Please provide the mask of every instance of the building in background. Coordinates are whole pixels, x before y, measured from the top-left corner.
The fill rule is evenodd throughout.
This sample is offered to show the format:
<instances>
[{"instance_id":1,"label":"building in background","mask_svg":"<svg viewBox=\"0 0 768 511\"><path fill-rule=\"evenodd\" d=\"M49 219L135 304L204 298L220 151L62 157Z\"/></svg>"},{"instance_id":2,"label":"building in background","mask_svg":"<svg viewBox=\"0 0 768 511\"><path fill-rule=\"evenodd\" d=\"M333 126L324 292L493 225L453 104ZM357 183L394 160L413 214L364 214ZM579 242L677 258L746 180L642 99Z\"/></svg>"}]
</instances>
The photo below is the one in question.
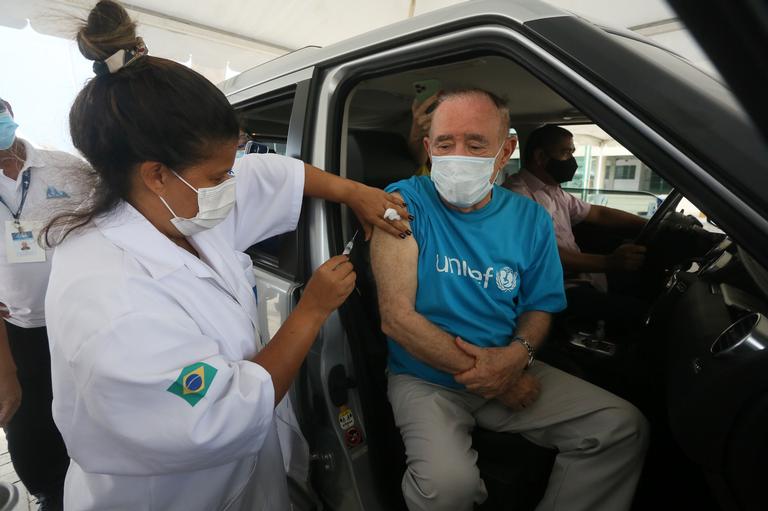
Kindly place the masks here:
<instances>
[{"instance_id":1,"label":"building in background","mask_svg":"<svg viewBox=\"0 0 768 511\"><path fill-rule=\"evenodd\" d=\"M615 191L642 191L657 195L665 195L671 191L672 187L608 134L594 124L587 125L566 125L562 126L574 134L574 143L576 147L575 157L580 167L572 181L566 184L567 188Z\"/></svg>"}]
</instances>

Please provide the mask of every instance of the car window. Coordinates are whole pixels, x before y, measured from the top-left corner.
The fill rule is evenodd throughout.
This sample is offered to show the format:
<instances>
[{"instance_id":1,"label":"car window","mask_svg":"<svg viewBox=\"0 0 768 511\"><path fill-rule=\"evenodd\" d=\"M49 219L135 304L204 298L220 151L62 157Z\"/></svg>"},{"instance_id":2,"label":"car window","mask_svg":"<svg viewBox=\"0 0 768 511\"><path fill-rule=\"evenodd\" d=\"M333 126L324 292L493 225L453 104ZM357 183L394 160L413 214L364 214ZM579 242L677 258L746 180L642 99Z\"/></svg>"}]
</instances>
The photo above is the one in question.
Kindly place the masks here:
<instances>
[{"instance_id":1,"label":"car window","mask_svg":"<svg viewBox=\"0 0 768 511\"><path fill-rule=\"evenodd\" d=\"M238 111L241 121L241 128L245 133L247 140L251 140L266 146L273 151L285 154L285 150L294 97L292 91L264 101L241 107Z\"/></svg>"},{"instance_id":2,"label":"car window","mask_svg":"<svg viewBox=\"0 0 768 511\"><path fill-rule=\"evenodd\" d=\"M448 65L426 68L365 80L357 86L348 107L346 160L342 165L342 175L381 188L395 181L407 178L419 172L406 143L412 118L410 109L413 98L413 83L424 78L439 79L445 88L480 87L493 91L506 100L511 114L510 137L520 135L520 142L498 178L498 184L521 169L520 150L529 133L546 122L559 123L574 134L575 154L579 167L573 179L563 185L566 191L590 203L622 210L649 219L673 188L663 177L586 116L523 68L508 60L497 56L486 56ZM685 213L694 215L706 226L707 217L686 200Z\"/></svg>"},{"instance_id":3,"label":"car window","mask_svg":"<svg viewBox=\"0 0 768 511\"><path fill-rule=\"evenodd\" d=\"M594 123L579 125L561 125L573 133L576 150L574 156L579 166L573 180L563 184L563 189L589 203L614 208L649 219L674 187ZM706 229L717 232L721 232L718 228L709 223L706 215L690 201L684 198L676 208L678 212L696 217Z\"/></svg>"},{"instance_id":4,"label":"car window","mask_svg":"<svg viewBox=\"0 0 768 511\"><path fill-rule=\"evenodd\" d=\"M285 155L287 146L289 127L294 97L293 92L287 92L266 100L238 108L243 134L241 138L241 145L251 148L251 152L258 153L273 153ZM296 259L295 254L296 231L291 231L262 241L250 247L247 251L256 264L272 270L278 269L285 273L294 274L293 267ZM250 145L245 144L252 141Z\"/></svg>"},{"instance_id":5,"label":"car window","mask_svg":"<svg viewBox=\"0 0 768 511\"><path fill-rule=\"evenodd\" d=\"M562 184L565 190L589 203L617 209L649 219L672 188L664 179L595 124L562 125L574 135L575 158L579 166L573 180Z\"/></svg>"}]
</instances>

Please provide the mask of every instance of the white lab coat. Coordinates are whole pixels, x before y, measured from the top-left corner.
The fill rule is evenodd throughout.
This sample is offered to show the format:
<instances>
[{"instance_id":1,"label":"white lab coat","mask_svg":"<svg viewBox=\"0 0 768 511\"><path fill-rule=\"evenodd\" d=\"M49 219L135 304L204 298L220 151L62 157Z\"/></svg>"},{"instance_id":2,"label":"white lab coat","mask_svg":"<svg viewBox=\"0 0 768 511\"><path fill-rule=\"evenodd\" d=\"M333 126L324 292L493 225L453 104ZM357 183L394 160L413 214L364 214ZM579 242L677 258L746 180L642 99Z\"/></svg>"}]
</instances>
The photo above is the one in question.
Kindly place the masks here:
<instances>
[{"instance_id":1,"label":"white lab coat","mask_svg":"<svg viewBox=\"0 0 768 511\"><path fill-rule=\"evenodd\" d=\"M249 261L237 253L258 241L295 228L300 213L304 182L303 163L276 155L252 155L237 160L237 204L223 224L189 238L200 255L200 260L175 245L126 202L114 213L96 220L94 227L65 241L56 249L46 301L46 311L52 354L53 414L72 458L65 485L65 510L70 511L99 510L164 511L289 509L285 472L273 418L274 390L269 373L249 360L258 350L257 304L247 272L253 271ZM186 367L201 361L216 369L216 375L205 381L206 395L194 405L168 389Z\"/></svg>"},{"instance_id":2,"label":"white lab coat","mask_svg":"<svg viewBox=\"0 0 768 511\"><path fill-rule=\"evenodd\" d=\"M26 171L31 172L30 186L21 217L23 225L26 221L37 221L44 224L64 210L70 210L87 199L87 193L80 184L81 176L89 171L82 161L67 153L37 149L26 141L19 139L24 146L26 153L26 159L17 179L11 181L0 168L0 197L15 211L20 203L22 194L22 174ZM44 298L50 273L52 250L46 250L46 261L16 264L8 263L4 241L0 243L0 301L10 308L11 316L5 321L23 328L45 327ZM8 208L0 204L0 232L4 233L6 222L13 219ZM0 167L6 162L0 161Z\"/></svg>"}]
</instances>

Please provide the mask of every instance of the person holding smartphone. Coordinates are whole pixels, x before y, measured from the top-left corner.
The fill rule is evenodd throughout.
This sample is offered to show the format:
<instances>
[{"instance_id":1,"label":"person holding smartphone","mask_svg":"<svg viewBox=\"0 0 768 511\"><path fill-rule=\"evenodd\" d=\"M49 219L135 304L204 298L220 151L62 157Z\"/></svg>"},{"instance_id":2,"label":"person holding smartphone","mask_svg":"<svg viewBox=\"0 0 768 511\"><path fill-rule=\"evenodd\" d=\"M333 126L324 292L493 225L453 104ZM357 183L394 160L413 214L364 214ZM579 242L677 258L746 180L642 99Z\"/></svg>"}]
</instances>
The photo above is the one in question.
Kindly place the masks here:
<instances>
[{"instance_id":1,"label":"person holding smartphone","mask_svg":"<svg viewBox=\"0 0 768 511\"><path fill-rule=\"evenodd\" d=\"M428 133L431 125L432 113L435 107L441 91L441 81L433 79L413 83L415 94L411 108L412 118L408 141L408 146L412 156L419 165L415 175L420 176L428 176L430 172L428 155L423 144L423 139Z\"/></svg>"}]
</instances>

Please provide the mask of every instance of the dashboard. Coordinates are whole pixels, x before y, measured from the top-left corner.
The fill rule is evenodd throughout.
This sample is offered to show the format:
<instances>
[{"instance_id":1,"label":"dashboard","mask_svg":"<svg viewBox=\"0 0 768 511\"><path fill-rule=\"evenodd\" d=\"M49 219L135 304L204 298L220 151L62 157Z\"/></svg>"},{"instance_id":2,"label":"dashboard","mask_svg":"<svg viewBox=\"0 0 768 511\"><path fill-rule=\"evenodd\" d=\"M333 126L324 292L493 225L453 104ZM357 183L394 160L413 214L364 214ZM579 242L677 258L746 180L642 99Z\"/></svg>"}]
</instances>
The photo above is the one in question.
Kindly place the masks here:
<instances>
[{"instance_id":1,"label":"dashboard","mask_svg":"<svg viewBox=\"0 0 768 511\"><path fill-rule=\"evenodd\" d=\"M763 479L756 467L765 467L768 451L766 436L768 429L768 294L765 271L730 239L726 237L700 258L690 261L670 273L661 295L651 309L647 322L655 339L662 344L665 367L667 408L670 426L677 441L687 456L724 485L743 502L763 502Z\"/></svg>"}]
</instances>

